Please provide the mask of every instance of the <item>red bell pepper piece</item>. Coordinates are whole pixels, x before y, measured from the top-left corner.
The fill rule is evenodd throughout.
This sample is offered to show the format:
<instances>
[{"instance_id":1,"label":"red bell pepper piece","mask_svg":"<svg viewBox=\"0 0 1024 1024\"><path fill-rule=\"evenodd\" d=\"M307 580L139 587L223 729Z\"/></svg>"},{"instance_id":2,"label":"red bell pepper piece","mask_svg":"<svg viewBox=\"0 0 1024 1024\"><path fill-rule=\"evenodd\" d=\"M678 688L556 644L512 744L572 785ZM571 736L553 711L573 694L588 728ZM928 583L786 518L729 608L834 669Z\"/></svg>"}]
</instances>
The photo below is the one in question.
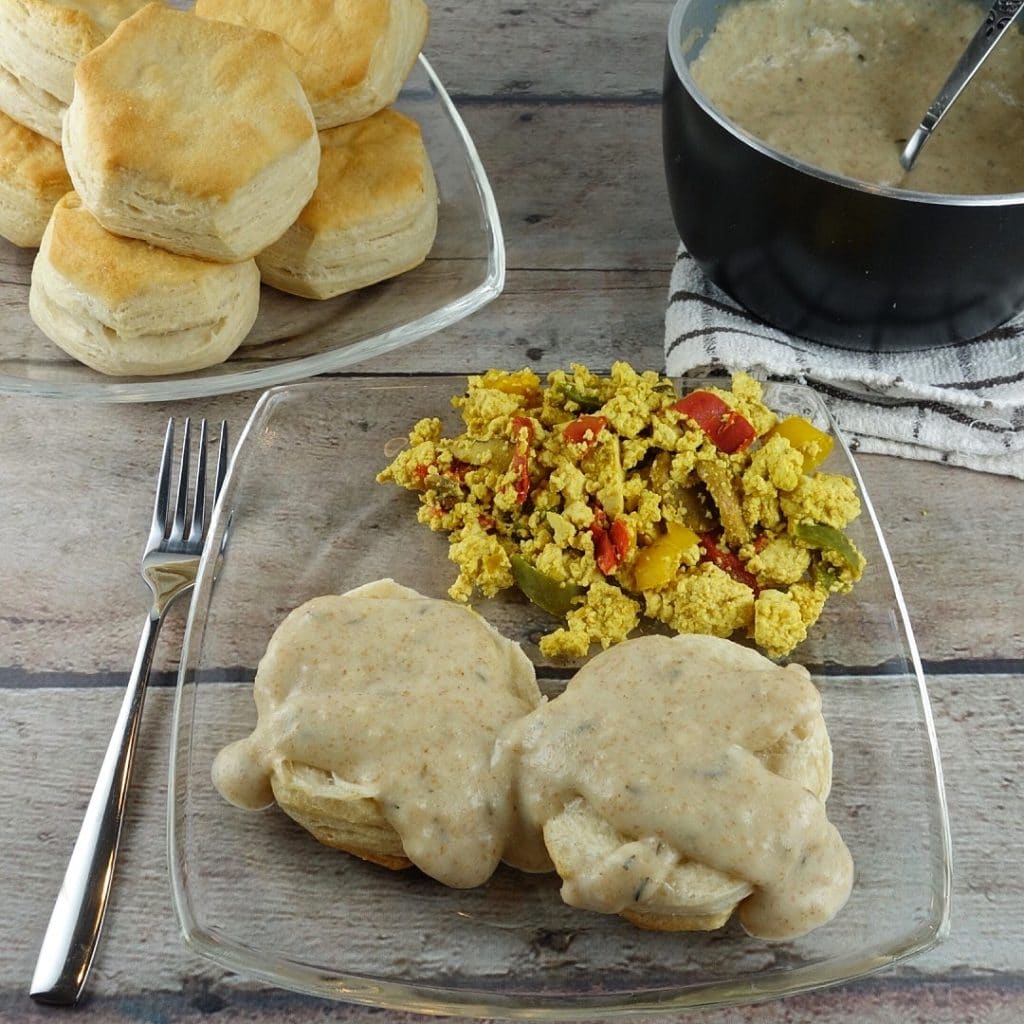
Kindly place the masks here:
<instances>
[{"instance_id":1,"label":"red bell pepper piece","mask_svg":"<svg viewBox=\"0 0 1024 1024\"><path fill-rule=\"evenodd\" d=\"M752 424L717 395L709 391L697 390L685 396L672 406L674 410L685 415L704 431L718 449L728 454L743 450L756 438L756 432Z\"/></svg>"},{"instance_id":2,"label":"red bell pepper piece","mask_svg":"<svg viewBox=\"0 0 1024 1024\"><path fill-rule=\"evenodd\" d=\"M595 560L599 569L603 575L609 575L621 564L630 551L632 540L627 524L623 519L617 518L607 527L603 524L607 522L604 512L596 514L590 528L594 540Z\"/></svg>"},{"instance_id":3,"label":"red bell pepper piece","mask_svg":"<svg viewBox=\"0 0 1024 1024\"><path fill-rule=\"evenodd\" d=\"M700 542L705 552L703 560L711 562L728 574L734 579L748 587L757 595L760 591L756 576L748 570L740 558L734 553L718 545L718 537L711 533L705 533L700 536Z\"/></svg>"},{"instance_id":4,"label":"red bell pepper piece","mask_svg":"<svg viewBox=\"0 0 1024 1024\"><path fill-rule=\"evenodd\" d=\"M629 553L632 541L627 524L623 519L616 518L609 529L609 534L617 559L617 564L622 562Z\"/></svg>"},{"instance_id":5,"label":"red bell pepper piece","mask_svg":"<svg viewBox=\"0 0 1024 1024\"><path fill-rule=\"evenodd\" d=\"M529 418L523 417L515 417L511 419L513 447L511 466L514 476L515 496L517 505L523 505L529 496L530 486L529 459L534 432L533 422Z\"/></svg>"},{"instance_id":6,"label":"red bell pepper piece","mask_svg":"<svg viewBox=\"0 0 1024 1024\"><path fill-rule=\"evenodd\" d=\"M586 443L591 446L596 440L597 436L607 423L607 418L603 416L583 415L568 423L563 429L563 438L570 443Z\"/></svg>"},{"instance_id":7,"label":"red bell pepper piece","mask_svg":"<svg viewBox=\"0 0 1024 1024\"><path fill-rule=\"evenodd\" d=\"M595 560L599 569L603 575L607 575L615 569L615 554L612 542L606 530L594 522L591 526L591 532L593 537Z\"/></svg>"}]
</instances>

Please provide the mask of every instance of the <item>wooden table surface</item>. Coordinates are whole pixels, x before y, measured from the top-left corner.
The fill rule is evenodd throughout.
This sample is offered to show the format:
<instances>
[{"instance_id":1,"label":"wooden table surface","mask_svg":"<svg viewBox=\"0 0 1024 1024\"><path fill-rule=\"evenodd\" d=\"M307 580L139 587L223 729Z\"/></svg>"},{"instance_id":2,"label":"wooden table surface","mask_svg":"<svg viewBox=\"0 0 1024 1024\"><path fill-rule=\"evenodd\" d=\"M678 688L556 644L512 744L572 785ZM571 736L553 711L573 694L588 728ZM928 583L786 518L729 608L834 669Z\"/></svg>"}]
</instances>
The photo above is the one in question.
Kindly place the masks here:
<instances>
[{"instance_id":1,"label":"wooden table surface","mask_svg":"<svg viewBox=\"0 0 1024 1024\"><path fill-rule=\"evenodd\" d=\"M659 95L668 0L553 0L546 4L434 0L428 54L467 122L492 181L507 238L508 272L504 295L470 319L389 357L357 367L359 372L409 373L528 365L542 372L578 359L604 369L617 357L645 367L662 366L663 313L676 240L662 183ZM65 1011L37 1006L26 996L36 952L110 730L142 622L145 593L137 571L142 535L149 516L155 444L169 413L226 417L237 435L258 396L245 393L198 402L117 406L8 398L0 402L0 720L0 1021L59 1020ZM898 967L843 987L750 1007L703 1013L706 1021L1004 1023L1024 1021L1024 883L1021 878L1024 655L1021 483L1011 479L876 456L858 460L892 550L924 661L945 768L954 846L952 934L936 948ZM165 783L173 683L186 608L177 606L164 630L147 707L125 835L104 939L77 1020L94 1022L373 1020L386 1024L415 1016L332 1003L256 985L203 961L184 946L172 913L165 854Z\"/></svg>"}]
</instances>

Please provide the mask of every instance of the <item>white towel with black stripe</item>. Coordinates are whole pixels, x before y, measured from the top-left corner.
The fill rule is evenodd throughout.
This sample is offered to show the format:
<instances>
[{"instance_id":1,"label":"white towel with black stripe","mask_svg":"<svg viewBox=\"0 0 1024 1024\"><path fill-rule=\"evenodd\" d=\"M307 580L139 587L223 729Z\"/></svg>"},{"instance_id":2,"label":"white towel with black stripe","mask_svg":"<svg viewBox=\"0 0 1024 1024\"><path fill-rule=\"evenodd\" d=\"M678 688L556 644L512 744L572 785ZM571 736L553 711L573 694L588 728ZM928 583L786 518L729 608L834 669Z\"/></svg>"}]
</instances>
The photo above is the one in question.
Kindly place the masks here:
<instances>
[{"instance_id":1,"label":"white towel with black stripe","mask_svg":"<svg viewBox=\"0 0 1024 1024\"><path fill-rule=\"evenodd\" d=\"M945 463L1024 479L1024 315L969 342L924 351L876 353L840 349L788 336L748 313L706 278L688 253L680 247L672 273L665 323L666 372L672 376L697 376L745 370L762 379L786 379L807 384L820 393L854 450Z\"/></svg>"}]
</instances>

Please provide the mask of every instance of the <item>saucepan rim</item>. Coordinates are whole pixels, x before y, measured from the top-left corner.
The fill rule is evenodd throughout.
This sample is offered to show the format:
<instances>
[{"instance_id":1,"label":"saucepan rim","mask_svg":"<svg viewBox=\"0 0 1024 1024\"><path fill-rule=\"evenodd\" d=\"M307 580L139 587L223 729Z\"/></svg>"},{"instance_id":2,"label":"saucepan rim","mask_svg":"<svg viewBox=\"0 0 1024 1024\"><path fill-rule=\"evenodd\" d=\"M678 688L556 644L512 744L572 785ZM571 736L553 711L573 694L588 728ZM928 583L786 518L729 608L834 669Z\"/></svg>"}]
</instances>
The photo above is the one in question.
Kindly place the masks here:
<instances>
[{"instance_id":1,"label":"saucepan rim","mask_svg":"<svg viewBox=\"0 0 1024 1024\"><path fill-rule=\"evenodd\" d=\"M743 129L725 116L699 88L692 76L682 50L682 19L695 0L676 0L668 23L667 50L678 80L703 110L725 130L744 144L769 158L807 175L845 188L907 202L949 207L980 207L1024 205L1024 191L998 194L945 194L903 189L870 183L815 167L774 148Z\"/></svg>"}]
</instances>

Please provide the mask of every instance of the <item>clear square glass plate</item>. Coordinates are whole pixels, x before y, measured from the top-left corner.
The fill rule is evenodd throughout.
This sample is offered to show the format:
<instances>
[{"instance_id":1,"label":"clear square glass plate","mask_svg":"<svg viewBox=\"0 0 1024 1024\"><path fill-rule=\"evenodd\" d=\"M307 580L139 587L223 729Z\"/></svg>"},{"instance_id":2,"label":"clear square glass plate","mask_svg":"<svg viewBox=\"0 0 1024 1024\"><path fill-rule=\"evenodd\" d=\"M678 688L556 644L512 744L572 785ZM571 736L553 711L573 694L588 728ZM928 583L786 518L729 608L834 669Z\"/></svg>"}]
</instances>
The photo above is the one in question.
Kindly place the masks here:
<instances>
[{"instance_id":1,"label":"clear square glass plate","mask_svg":"<svg viewBox=\"0 0 1024 1024\"><path fill-rule=\"evenodd\" d=\"M29 282L35 250L18 249L0 237L0 394L25 394L49 398L117 402L167 401L269 387L337 370L402 347L461 320L497 296L504 286L505 254L500 218L487 176L466 127L428 61L421 55L394 106L419 122L437 180L440 206L436 239L428 259L417 268L392 279L327 301L308 300L263 286L258 320L246 341L227 362L192 373L154 377L107 377L77 362L46 338L33 322L28 311Z\"/></svg>"},{"instance_id":2,"label":"clear square glass plate","mask_svg":"<svg viewBox=\"0 0 1024 1024\"><path fill-rule=\"evenodd\" d=\"M828 809L854 855L856 879L850 902L831 923L798 940L772 943L749 938L734 922L718 932L668 934L637 930L622 919L578 911L561 902L557 877L525 875L502 867L484 887L450 891L416 871L390 872L321 846L275 808L253 814L228 806L211 785L210 770L216 752L256 724L251 682L270 635L287 612L308 599L386 577L441 598L454 578L445 537L416 522L417 496L374 480L421 416L438 415L455 429L449 398L465 390L464 376L322 380L270 390L261 398L239 442L195 591L179 677L169 790L169 848L175 907L187 944L223 966L286 987L327 997L414 1011L496 1017L564 1018L749 1002L854 979L929 948L949 929L950 839L939 757L924 677L893 568L861 478L842 438L824 468L856 479L865 510L849 531L869 561L865 576L851 594L831 599L824 617L793 656L807 665L821 690L834 750L834 781ZM535 644L551 620L516 594L507 593L476 607L533 658L544 690L557 693L574 668L544 663ZM767 400L777 411L802 414L839 435L819 397L801 386L771 385Z\"/></svg>"}]
</instances>

